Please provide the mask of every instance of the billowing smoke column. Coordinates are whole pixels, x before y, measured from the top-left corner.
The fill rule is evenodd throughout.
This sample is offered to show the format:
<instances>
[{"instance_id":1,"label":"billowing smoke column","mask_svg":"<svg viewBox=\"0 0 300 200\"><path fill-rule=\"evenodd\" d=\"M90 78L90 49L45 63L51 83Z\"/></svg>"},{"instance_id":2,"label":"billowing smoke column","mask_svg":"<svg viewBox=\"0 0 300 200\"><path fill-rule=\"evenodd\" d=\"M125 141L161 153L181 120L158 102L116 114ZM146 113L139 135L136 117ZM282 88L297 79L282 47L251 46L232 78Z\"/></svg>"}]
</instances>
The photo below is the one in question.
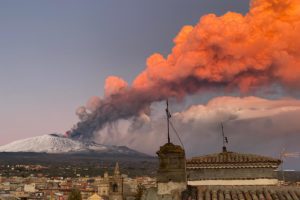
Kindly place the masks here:
<instances>
[{"instance_id":1,"label":"billowing smoke column","mask_svg":"<svg viewBox=\"0 0 300 200\"><path fill-rule=\"evenodd\" d=\"M170 54L165 59L162 55L155 53L147 59L146 69L138 75L131 86L118 77L108 77L105 86L105 97L101 100L95 97L90 100L87 106L89 113L83 107L76 111L82 120L77 125L71 132L70 136L74 138L87 139L91 138L95 132L101 129L106 124L122 119L140 116L148 112L151 103L169 98L183 99L186 95L198 92L201 88L205 89L213 87L228 88L238 88L243 93L261 86L274 83L291 88L300 88L300 0L252 0L248 14L244 16L237 13L230 12L221 17L211 14L202 17L196 26L184 26L174 40L175 45Z\"/></svg>"}]
</instances>

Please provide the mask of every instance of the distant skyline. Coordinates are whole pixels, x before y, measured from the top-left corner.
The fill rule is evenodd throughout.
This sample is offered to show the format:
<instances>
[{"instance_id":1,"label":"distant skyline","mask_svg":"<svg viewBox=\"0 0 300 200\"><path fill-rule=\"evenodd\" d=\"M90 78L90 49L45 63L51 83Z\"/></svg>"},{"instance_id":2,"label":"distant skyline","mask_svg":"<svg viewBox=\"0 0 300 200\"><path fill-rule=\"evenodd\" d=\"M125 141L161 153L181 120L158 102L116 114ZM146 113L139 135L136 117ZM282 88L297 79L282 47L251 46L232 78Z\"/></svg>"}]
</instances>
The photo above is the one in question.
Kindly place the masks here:
<instances>
[{"instance_id":1,"label":"distant skyline","mask_svg":"<svg viewBox=\"0 0 300 200\"><path fill-rule=\"evenodd\" d=\"M0 116L1 126L0 130L1 140L0 144L5 144L14 140L56 132L63 132L71 128L78 121L75 111L80 105L84 105L88 98L95 95L102 96L104 81L107 75L115 75L123 77L126 81L131 82L136 75L144 69L146 58L154 52L159 52L166 56L172 48L172 41L182 26L188 24L192 25L196 24L200 17L209 13L214 13L221 15L229 11L247 13L249 6L249 1L224 0L208 0L190 1L168 0L140 1L136 0L122 1L110 0L96 1L77 1L51 0L46 1L30 0L26 1L16 0L2 0L0 4L0 41L1 47L0 52Z\"/></svg>"}]
</instances>

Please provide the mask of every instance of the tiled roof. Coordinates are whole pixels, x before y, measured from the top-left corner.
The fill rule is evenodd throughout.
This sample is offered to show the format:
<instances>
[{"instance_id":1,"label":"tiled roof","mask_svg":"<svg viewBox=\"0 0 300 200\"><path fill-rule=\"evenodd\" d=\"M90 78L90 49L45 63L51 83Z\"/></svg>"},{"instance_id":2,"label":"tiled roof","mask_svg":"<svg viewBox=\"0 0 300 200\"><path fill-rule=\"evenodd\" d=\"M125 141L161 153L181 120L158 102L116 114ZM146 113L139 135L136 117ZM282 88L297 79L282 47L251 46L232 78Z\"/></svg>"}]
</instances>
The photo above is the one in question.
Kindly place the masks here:
<instances>
[{"instance_id":1,"label":"tiled roof","mask_svg":"<svg viewBox=\"0 0 300 200\"><path fill-rule=\"evenodd\" d=\"M268 187L250 186L215 186L213 187L204 188L198 187L198 200L300 200L300 187L286 187L272 186Z\"/></svg>"},{"instance_id":2,"label":"tiled roof","mask_svg":"<svg viewBox=\"0 0 300 200\"><path fill-rule=\"evenodd\" d=\"M251 154L246 154L231 152L226 152L228 151L224 152L196 157L187 160L187 168L191 169L196 168L237 168L262 167L268 167L277 168L281 161L278 159L263 156Z\"/></svg>"}]
</instances>

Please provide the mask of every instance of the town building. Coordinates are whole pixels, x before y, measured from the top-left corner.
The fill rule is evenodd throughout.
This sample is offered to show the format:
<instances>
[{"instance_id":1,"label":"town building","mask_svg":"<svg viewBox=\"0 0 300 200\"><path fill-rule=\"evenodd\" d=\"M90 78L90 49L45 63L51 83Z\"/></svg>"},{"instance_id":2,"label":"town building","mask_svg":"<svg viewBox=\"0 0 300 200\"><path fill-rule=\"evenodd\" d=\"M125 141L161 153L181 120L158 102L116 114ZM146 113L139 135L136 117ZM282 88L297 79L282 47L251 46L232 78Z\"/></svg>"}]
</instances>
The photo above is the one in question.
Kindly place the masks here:
<instances>
[{"instance_id":1,"label":"town building","mask_svg":"<svg viewBox=\"0 0 300 200\"><path fill-rule=\"evenodd\" d=\"M104 173L104 177L103 178L100 182L98 188L98 195L99 195L105 198L109 198L109 200L122 200L123 198L123 178L121 175L118 162L117 162L114 170L114 174L111 176L109 176L107 172Z\"/></svg>"},{"instance_id":2,"label":"town building","mask_svg":"<svg viewBox=\"0 0 300 200\"><path fill-rule=\"evenodd\" d=\"M177 195L180 195L182 191L186 190L186 182L185 159L185 154L184 149L179 146L173 144L169 142L159 148L161 149L157 153L159 160L159 168L157 174L157 185L158 189L157 194L160 195L169 195L173 197Z\"/></svg>"},{"instance_id":3,"label":"town building","mask_svg":"<svg viewBox=\"0 0 300 200\"><path fill-rule=\"evenodd\" d=\"M258 155L239 153L228 151L224 147L222 153L219 153L195 157L187 160L187 173L188 185L194 186L203 185L272 185L278 185L278 180L276 170L281 162L279 159Z\"/></svg>"}]
</instances>

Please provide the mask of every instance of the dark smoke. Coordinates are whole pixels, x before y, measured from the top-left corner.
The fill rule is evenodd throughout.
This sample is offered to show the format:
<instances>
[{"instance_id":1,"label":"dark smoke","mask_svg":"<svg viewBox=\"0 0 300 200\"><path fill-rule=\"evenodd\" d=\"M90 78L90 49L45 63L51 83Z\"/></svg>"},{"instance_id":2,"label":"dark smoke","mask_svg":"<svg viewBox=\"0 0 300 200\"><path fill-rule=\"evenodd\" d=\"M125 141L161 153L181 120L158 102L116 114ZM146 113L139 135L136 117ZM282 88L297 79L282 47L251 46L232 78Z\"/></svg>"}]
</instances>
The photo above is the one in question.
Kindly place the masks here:
<instances>
[{"instance_id":1,"label":"dark smoke","mask_svg":"<svg viewBox=\"0 0 300 200\"><path fill-rule=\"evenodd\" d=\"M195 77L190 77L177 82L166 82L160 81L156 86L146 90L134 89L135 88L128 89L112 95L103 100L99 108L89 114L85 113L83 114L87 114L86 119L79 122L76 126L71 132L70 137L74 139L87 140L93 139L95 133L99 130L103 128L106 124L115 122L120 119L127 119L138 116L145 113L150 114L149 108L151 103L165 100L168 98L176 98L179 102L187 94L194 94L202 88L220 88L227 83L209 83L205 81L196 79Z\"/></svg>"}]
</instances>

